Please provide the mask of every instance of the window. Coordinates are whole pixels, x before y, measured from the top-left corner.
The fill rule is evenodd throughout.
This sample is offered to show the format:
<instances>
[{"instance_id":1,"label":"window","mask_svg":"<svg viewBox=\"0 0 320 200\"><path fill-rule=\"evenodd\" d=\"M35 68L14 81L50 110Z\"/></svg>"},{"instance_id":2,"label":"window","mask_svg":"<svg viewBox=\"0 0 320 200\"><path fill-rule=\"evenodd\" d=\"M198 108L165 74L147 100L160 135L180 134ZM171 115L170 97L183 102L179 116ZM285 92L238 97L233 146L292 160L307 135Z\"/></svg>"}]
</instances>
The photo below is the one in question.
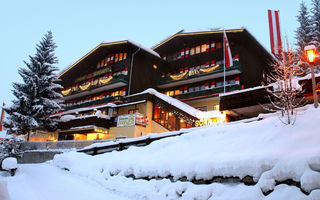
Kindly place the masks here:
<instances>
[{"instance_id":1,"label":"window","mask_svg":"<svg viewBox=\"0 0 320 200\"><path fill-rule=\"evenodd\" d=\"M193 87L189 87L188 91L190 92L194 92L194 88Z\"/></svg>"},{"instance_id":2,"label":"window","mask_svg":"<svg viewBox=\"0 0 320 200\"><path fill-rule=\"evenodd\" d=\"M201 45L201 53L206 52L206 44L202 44L204 45Z\"/></svg>"},{"instance_id":3,"label":"window","mask_svg":"<svg viewBox=\"0 0 320 200\"><path fill-rule=\"evenodd\" d=\"M218 105L213 105L213 110L219 110L220 106Z\"/></svg>"},{"instance_id":4,"label":"window","mask_svg":"<svg viewBox=\"0 0 320 200\"><path fill-rule=\"evenodd\" d=\"M201 87L197 86L195 87L194 88L195 93L196 92L200 90L200 88Z\"/></svg>"},{"instance_id":5,"label":"window","mask_svg":"<svg viewBox=\"0 0 320 200\"><path fill-rule=\"evenodd\" d=\"M195 108L201 111L207 111L207 106L199 106L201 107L197 107Z\"/></svg>"},{"instance_id":6,"label":"window","mask_svg":"<svg viewBox=\"0 0 320 200\"><path fill-rule=\"evenodd\" d=\"M127 57L127 53L123 53L123 59L126 59Z\"/></svg>"},{"instance_id":7,"label":"window","mask_svg":"<svg viewBox=\"0 0 320 200\"><path fill-rule=\"evenodd\" d=\"M195 49L195 54L199 54L201 51L201 46L197 46Z\"/></svg>"},{"instance_id":8,"label":"window","mask_svg":"<svg viewBox=\"0 0 320 200\"><path fill-rule=\"evenodd\" d=\"M230 80L229 83L231 85L235 84L236 83L235 80Z\"/></svg>"},{"instance_id":9,"label":"window","mask_svg":"<svg viewBox=\"0 0 320 200\"><path fill-rule=\"evenodd\" d=\"M195 53L195 48L193 46L190 50L190 55L194 55Z\"/></svg>"},{"instance_id":10,"label":"window","mask_svg":"<svg viewBox=\"0 0 320 200\"><path fill-rule=\"evenodd\" d=\"M123 53L120 53L119 56L119 60L120 62L123 58Z\"/></svg>"},{"instance_id":11,"label":"window","mask_svg":"<svg viewBox=\"0 0 320 200\"><path fill-rule=\"evenodd\" d=\"M217 42L216 44L216 48L222 48L222 42Z\"/></svg>"},{"instance_id":12,"label":"window","mask_svg":"<svg viewBox=\"0 0 320 200\"><path fill-rule=\"evenodd\" d=\"M119 53L115 54L115 62L118 62L119 58L119 54L117 54Z\"/></svg>"},{"instance_id":13,"label":"window","mask_svg":"<svg viewBox=\"0 0 320 200\"><path fill-rule=\"evenodd\" d=\"M180 94L180 90L175 90L174 93L174 95L179 95Z\"/></svg>"},{"instance_id":14,"label":"window","mask_svg":"<svg viewBox=\"0 0 320 200\"><path fill-rule=\"evenodd\" d=\"M128 110L128 114L132 114L139 113L139 109L137 108L133 109Z\"/></svg>"}]
</instances>

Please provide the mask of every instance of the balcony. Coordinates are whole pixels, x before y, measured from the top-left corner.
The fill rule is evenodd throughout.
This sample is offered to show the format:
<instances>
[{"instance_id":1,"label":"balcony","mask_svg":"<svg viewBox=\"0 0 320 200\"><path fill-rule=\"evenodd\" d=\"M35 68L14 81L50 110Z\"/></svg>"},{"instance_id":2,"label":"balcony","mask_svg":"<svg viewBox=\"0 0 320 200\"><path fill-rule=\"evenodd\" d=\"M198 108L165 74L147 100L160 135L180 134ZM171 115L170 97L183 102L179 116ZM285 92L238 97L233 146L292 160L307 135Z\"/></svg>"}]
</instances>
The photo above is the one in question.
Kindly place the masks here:
<instances>
[{"instance_id":1,"label":"balcony","mask_svg":"<svg viewBox=\"0 0 320 200\"><path fill-rule=\"evenodd\" d=\"M176 98L182 101L185 100L198 99L207 97L212 96L218 95L219 93L223 93L224 91L224 87L214 87L216 88L205 89L207 90L202 90L194 92L190 92L181 94L174 96ZM227 85L226 88L226 92L234 91L235 90L239 90L241 89L241 85L237 84L233 84L235 85Z\"/></svg>"},{"instance_id":2,"label":"balcony","mask_svg":"<svg viewBox=\"0 0 320 200\"><path fill-rule=\"evenodd\" d=\"M112 80L106 84L105 85L101 85L97 84L93 86L91 86L87 89L86 90L82 90L74 91L64 97L64 98L66 101L71 99L78 98L84 96L90 95L96 93L105 91L121 87L128 85L128 77L127 75L119 74L121 75L117 75L113 76Z\"/></svg>"},{"instance_id":3,"label":"balcony","mask_svg":"<svg viewBox=\"0 0 320 200\"><path fill-rule=\"evenodd\" d=\"M217 67L212 71L208 70L210 72L205 72L206 69L194 70L190 71L183 76L184 74L183 73L180 75L184 77L180 77L174 78L172 76L168 75L162 78L158 81L158 87L161 88L165 88L177 86L184 85L196 82L208 80L216 78L223 77L224 75L224 64L220 64L213 67ZM226 69L226 76L234 75L242 73L242 69L239 61L234 61L234 65Z\"/></svg>"},{"instance_id":4,"label":"balcony","mask_svg":"<svg viewBox=\"0 0 320 200\"><path fill-rule=\"evenodd\" d=\"M78 118L65 122L59 122L58 127L59 130L65 130L72 131L73 129L80 134L81 130L75 128L78 127L83 127L84 131L84 132L88 132L87 128L91 126L104 128L107 129L111 127L109 126L113 126L114 122L114 118L107 119L105 118L101 118L97 116L91 115L93 116L87 116L82 118Z\"/></svg>"},{"instance_id":5,"label":"balcony","mask_svg":"<svg viewBox=\"0 0 320 200\"><path fill-rule=\"evenodd\" d=\"M70 110L79 108L88 107L96 105L99 105L113 102L118 101L122 101L123 96L116 96L114 97L108 97L101 99L88 102L81 103L72 105L71 106L67 106L66 105L65 110Z\"/></svg>"}]
</instances>

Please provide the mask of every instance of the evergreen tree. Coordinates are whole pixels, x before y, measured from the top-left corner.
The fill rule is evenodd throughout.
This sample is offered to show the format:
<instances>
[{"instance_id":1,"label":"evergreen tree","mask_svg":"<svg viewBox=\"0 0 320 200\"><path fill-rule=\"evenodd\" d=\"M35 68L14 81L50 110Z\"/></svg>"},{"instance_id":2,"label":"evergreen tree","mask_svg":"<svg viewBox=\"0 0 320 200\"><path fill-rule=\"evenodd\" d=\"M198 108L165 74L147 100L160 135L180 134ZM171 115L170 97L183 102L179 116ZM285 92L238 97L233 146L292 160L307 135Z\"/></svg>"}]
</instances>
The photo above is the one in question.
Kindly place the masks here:
<instances>
[{"instance_id":1,"label":"evergreen tree","mask_svg":"<svg viewBox=\"0 0 320 200\"><path fill-rule=\"evenodd\" d=\"M307 10L307 8L304 2L301 2L300 7L299 15L297 17L298 21L300 25L295 32L296 36L295 37L297 41L296 43L298 56L302 59L303 59L303 57L304 47L309 44L312 40L312 28L310 16Z\"/></svg>"},{"instance_id":2,"label":"evergreen tree","mask_svg":"<svg viewBox=\"0 0 320 200\"><path fill-rule=\"evenodd\" d=\"M311 11L312 15L311 16L312 34L312 43L316 45L318 48L320 45L320 0L312 0L312 6Z\"/></svg>"},{"instance_id":3,"label":"evergreen tree","mask_svg":"<svg viewBox=\"0 0 320 200\"><path fill-rule=\"evenodd\" d=\"M58 63L57 59L54 53L56 46L53 40L51 31L49 31L36 46L36 52L35 56L29 56L30 62L24 62L27 68L20 68L18 72L23 79L23 83L13 83L14 88L13 93L17 99L12 101L13 105L5 110L9 115L3 124L8 130L8 132L16 134L27 134L29 141L30 132L36 129L54 130L58 122L47 116L60 110L61 111L62 95L57 91L63 87L57 83L58 81L55 71L59 69L53 65Z\"/></svg>"}]
</instances>

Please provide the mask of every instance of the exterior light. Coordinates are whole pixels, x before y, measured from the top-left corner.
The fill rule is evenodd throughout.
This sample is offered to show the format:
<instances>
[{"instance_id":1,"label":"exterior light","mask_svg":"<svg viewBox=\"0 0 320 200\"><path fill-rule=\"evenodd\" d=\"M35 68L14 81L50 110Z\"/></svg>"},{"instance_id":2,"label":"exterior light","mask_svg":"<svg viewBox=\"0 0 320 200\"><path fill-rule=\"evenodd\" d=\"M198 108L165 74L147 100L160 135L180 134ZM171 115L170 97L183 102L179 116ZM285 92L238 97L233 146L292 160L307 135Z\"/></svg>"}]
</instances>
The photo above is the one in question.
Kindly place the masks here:
<instances>
[{"instance_id":1,"label":"exterior light","mask_svg":"<svg viewBox=\"0 0 320 200\"><path fill-rule=\"evenodd\" d=\"M315 45L307 45L309 46L305 46L304 50L311 68L312 82L312 87L314 103L314 107L317 108L318 106L318 98L316 88L315 78L314 73L314 65L316 54L316 49Z\"/></svg>"},{"instance_id":2,"label":"exterior light","mask_svg":"<svg viewBox=\"0 0 320 200\"><path fill-rule=\"evenodd\" d=\"M315 60L316 50L316 49L315 45L309 45L304 48L306 56L307 56L307 59L310 64L313 64Z\"/></svg>"},{"instance_id":3,"label":"exterior light","mask_svg":"<svg viewBox=\"0 0 320 200\"><path fill-rule=\"evenodd\" d=\"M153 65L153 68L156 69L157 69L157 65Z\"/></svg>"}]
</instances>

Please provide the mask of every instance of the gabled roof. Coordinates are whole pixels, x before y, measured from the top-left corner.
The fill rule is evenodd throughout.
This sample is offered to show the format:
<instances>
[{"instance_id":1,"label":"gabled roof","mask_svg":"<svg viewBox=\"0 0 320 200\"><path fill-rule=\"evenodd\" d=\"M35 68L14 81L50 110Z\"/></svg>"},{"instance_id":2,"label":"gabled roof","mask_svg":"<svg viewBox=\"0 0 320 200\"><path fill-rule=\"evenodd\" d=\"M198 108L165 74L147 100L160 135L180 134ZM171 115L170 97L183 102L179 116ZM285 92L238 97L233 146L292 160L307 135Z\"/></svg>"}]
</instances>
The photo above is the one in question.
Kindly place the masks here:
<instances>
[{"instance_id":1,"label":"gabled roof","mask_svg":"<svg viewBox=\"0 0 320 200\"><path fill-rule=\"evenodd\" d=\"M241 32L245 30L245 28L243 27L239 27L235 28L228 29L220 28L213 28L205 29L191 30L187 30L183 29L180 31L171 36L168 37L159 43L153 46L152 49L154 50L171 40L175 38L180 36L193 35L208 34L217 33L221 33L225 31L228 32Z\"/></svg>"},{"instance_id":2,"label":"gabled roof","mask_svg":"<svg viewBox=\"0 0 320 200\"><path fill-rule=\"evenodd\" d=\"M140 44L131 40L121 40L123 41L107 42L103 42L101 43L89 52L74 63L66 68L62 70L62 72L58 75L58 79L59 78L71 69L94 52L101 47L108 46L116 45L120 44L124 44L129 43L137 47L142 49L148 53L152 55L160 58L159 54L151 49L143 46Z\"/></svg>"}]
</instances>

